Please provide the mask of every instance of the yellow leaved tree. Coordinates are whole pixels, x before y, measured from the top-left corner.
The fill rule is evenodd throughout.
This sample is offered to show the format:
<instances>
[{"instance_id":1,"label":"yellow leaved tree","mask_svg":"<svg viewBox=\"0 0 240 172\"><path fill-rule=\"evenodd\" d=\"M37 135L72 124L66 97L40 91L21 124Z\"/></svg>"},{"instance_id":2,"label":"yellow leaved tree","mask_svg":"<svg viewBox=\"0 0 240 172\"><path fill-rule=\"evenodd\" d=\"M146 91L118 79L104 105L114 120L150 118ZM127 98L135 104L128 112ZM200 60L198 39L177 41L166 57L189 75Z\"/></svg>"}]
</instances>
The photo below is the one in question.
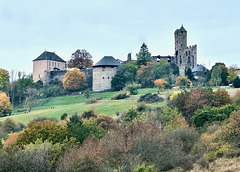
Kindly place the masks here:
<instances>
[{"instance_id":1,"label":"yellow leaved tree","mask_svg":"<svg viewBox=\"0 0 240 172\"><path fill-rule=\"evenodd\" d=\"M64 78L62 82L63 84L64 89L71 91L77 91L87 86L86 79L86 78L85 74L78 69L74 68L73 70L67 71L67 72L64 76Z\"/></svg>"},{"instance_id":2,"label":"yellow leaved tree","mask_svg":"<svg viewBox=\"0 0 240 172\"><path fill-rule=\"evenodd\" d=\"M0 92L0 116L5 116L12 113L12 106L11 106L9 98L5 92Z\"/></svg>"}]
</instances>

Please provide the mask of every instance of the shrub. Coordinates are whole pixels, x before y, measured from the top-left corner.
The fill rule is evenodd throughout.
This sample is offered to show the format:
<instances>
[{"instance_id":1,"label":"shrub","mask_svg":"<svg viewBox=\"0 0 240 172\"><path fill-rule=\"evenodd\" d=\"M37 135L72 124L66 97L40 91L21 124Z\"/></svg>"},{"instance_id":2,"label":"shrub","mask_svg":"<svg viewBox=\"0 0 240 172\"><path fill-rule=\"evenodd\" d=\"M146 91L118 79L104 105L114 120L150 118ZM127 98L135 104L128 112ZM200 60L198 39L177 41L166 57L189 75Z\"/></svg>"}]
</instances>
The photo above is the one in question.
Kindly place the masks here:
<instances>
[{"instance_id":1,"label":"shrub","mask_svg":"<svg viewBox=\"0 0 240 172\"><path fill-rule=\"evenodd\" d=\"M222 121L228 118L229 118L230 114L234 111L238 110L239 108L237 106L233 105L225 105L227 106L220 107L216 107L212 108L208 107L204 107L203 109L200 109L196 111L194 116L192 117L193 125L195 125L197 127L201 127L203 126L205 122L210 122L210 123L214 121Z\"/></svg>"},{"instance_id":2,"label":"shrub","mask_svg":"<svg viewBox=\"0 0 240 172\"><path fill-rule=\"evenodd\" d=\"M173 124L174 120L175 120L179 117L181 117L181 113L180 115L177 108L171 108L167 106L161 111L161 123L164 127L165 126Z\"/></svg>"},{"instance_id":3,"label":"shrub","mask_svg":"<svg viewBox=\"0 0 240 172\"><path fill-rule=\"evenodd\" d=\"M98 100L94 99L90 100L89 100L84 103L88 104L93 104L98 103Z\"/></svg>"},{"instance_id":4,"label":"shrub","mask_svg":"<svg viewBox=\"0 0 240 172\"><path fill-rule=\"evenodd\" d=\"M231 115L229 119L226 121L228 122L225 127L223 133L223 138L227 141L232 144L235 144L238 148L240 144L240 110L236 111L234 111Z\"/></svg>"},{"instance_id":5,"label":"shrub","mask_svg":"<svg viewBox=\"0 0 240 172\"><path fill-rule=\"evenodd\" d=\"M156 94L147 93L147 94L140 96L139 100L138 101L138 102L153 103L165 101L164 100L162 97L160 97Z\"/></svg>"},{"instance_id":6,"label":"shrub","mask_svg":"<svg viewBox=\"0 0 240 172\"><path fill-rule=\"evenodd\" d=\"M96 118L97 118L98 114L98 111L95 109L90 109L86 111L82 114L81 118L86 119L90 119L91 117Z\"/></svg>"},{"instance_id":7,"label":"shrub","mask_svg":"<svg viewBox=\"0 0 240 172\"><path fill-rule=\"evenodd\" d=\"M138 94L138 90L137 89L141 87L141 84L138 84L135 83L127 85L125 89L130 92L130 95L137 95Z\"/></svg>"},{"instance_id":8,"label":"shrub","mask_svg":"<svg viewBox=\"0 0 240 172\"><path fill-rule=\"evenodd\" d=\"M218 89L214 92L215 98L214 96L215 102L215 106L223 106L231 103L231 100L229 95L227 91L225 90L227 89L220 88Z\"/></svg>"},{"instance_id":9,"label":"shrub","mask_svg":"<svg viewBox=\"0 0 240 172\"><path fill-rule=\"evenodd\" d=\"M129 122L136 118L137 118L138 114L137 110L133 108L129 109L128 111L122 118L123 121L128 121Z\"/></svg>"},{"instance_id":10,"label":"shrub","mask_svg":"<svg viewBox=\"0 0 240 172\"><path fill-rule=\"evenodd\" d=\"M63 115L61 115L61 120L65 120L68 116L68 114L67 113L63 113Z\"/></svg>"},{"instance_id":11,"label":"shrub","mask_svg":"<svg viewBox=\"0 0 240 172\"><path fill-rule=\"evenodd\" d=\"M141 102L137 104L137 106L136 110L139 112L145 111L148 107L144 102Z\"/></svg>"},{"instance_id":12,"label":"shrub","mask_svg":"<svg viewBox=\"0 0 240 172\"><path fill-rule=\"evenodd\" d=\"M130 92L126 91L122 91L124 92L120 92L114 95L113 96L111 99L114 100L124 99L130 96Z\"/></svg>"},{"instance_id":13,"label":"shrub","mask_svg":"<svg viewBox=\"0 0 240 172\"><path fill-rule=\"evenodd\" d=\"M116 121L112 118L112 117L104 115L99 115L97 118L97 125L108 131L109 130L118 128L117 127Z\"/></svg>"},{"instance_id":14,"label":"shrub","mask_svg":"<svg viewBox=\"0 0 240 172\"><path fill-rule=\"evenodd\" d=\"M176 98L177 95L181 93L181 91L175 91L171 94L170 99L170 100L174 100L172 99Z\"/></svg>"}]
</instances>

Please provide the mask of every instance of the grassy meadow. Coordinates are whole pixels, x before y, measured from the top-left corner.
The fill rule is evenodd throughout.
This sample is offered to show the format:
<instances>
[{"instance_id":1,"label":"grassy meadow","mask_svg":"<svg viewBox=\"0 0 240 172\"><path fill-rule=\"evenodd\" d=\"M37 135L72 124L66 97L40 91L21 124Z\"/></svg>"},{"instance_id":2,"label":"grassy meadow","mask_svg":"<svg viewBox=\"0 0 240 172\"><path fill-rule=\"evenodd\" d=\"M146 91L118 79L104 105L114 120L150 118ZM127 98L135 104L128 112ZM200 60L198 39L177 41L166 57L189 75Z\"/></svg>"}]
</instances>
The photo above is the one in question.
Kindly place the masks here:
<instances>
[{"instance_id":1,"label":"grassy meadow","mask_svg":"<svg viewBox=\"0 0 240 172\"><path fill-rule=\"evenodd\" d=\"M16 111L24 108L22 107L18 107L14 108L14 115L0 118L0 120L4 120L7 118L12 118L16 122L20 122L26 124L33 119L37 117L43 116L50 117L55 117L60 120L60 116L64 113L68 113L69 117L75 114L75 113L80 114L89 109L94 108L101 114L115 116L118 111L120 113L128 111L129 108L136 107L138 102L137 101L141 95L148 93L157 93L158 88L149 88L145 89L138 89L138 95L131 95L129 98L120 100L111 100L111 97L118 92L110 92L92 93L89 99L85 98L84 95L76 95L56 97L38 100L37 102L40 106L33 107L30 113L26 113L22 112L20 113ZM162 106L166 104L166 97L172 90L164 91L159 95L165 98L164 102L149 104L150 107L157 107ZM92 104L86 104L85 101L95 99L97 98L101 98L98 103Z\"/></svg>"}]
</instances>

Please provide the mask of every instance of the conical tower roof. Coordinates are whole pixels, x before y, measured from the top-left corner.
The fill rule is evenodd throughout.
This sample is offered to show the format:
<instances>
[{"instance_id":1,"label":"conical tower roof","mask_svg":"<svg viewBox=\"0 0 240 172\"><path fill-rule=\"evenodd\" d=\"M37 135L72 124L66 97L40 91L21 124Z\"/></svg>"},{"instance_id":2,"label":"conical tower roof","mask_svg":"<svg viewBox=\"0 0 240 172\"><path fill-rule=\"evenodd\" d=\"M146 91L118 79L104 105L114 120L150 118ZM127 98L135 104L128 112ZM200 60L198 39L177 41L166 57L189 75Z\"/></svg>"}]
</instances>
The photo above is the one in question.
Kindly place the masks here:
<instances>
[{"instance_id":1,"label":"conical tower roof","mask_svg":"<svg viewBox=\"0 0 240 172\"><path fill-rule=\"evenodd\" d=\"M110 56L104 56L103 58L94 65L92 66L95 67L106 67L104 66L116 67L120 65L120 64L114 57Z\"/></svg>"}]
</instances>

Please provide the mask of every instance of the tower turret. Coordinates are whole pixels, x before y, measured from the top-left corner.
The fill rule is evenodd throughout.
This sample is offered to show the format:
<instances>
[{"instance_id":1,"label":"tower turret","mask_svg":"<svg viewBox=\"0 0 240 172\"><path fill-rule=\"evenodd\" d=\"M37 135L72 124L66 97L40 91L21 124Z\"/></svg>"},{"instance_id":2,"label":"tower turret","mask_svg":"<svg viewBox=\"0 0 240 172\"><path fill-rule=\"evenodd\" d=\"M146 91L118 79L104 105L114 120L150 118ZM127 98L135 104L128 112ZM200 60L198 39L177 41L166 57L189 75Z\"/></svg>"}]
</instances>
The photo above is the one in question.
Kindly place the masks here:
<instances>
[{"instance_id":1,"label":"tower turret","mask_svg":"<svg viewBox=\"0 0 240 172\"><path fill-rule=\"evenodd\" d=\"M183 49L187 48L187 32L183 26L181 26L181 28L176 30L174 33L175 41L175 52Z\"/></svg>"}]
</instances>

